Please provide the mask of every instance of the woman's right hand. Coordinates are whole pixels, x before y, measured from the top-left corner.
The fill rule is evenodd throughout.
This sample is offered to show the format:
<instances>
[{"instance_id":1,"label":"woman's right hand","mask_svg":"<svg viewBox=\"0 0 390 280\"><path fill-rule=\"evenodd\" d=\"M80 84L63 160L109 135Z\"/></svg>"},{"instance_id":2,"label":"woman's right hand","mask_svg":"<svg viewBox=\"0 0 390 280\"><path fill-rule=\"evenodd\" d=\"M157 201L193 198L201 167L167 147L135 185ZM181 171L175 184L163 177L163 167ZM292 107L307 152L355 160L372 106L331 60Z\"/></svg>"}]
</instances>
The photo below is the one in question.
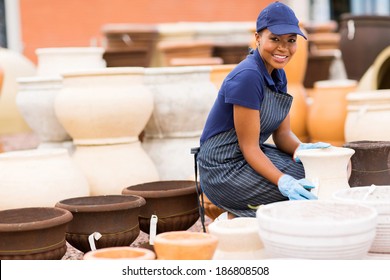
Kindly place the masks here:
<instances>
[{"instance_id":1,"label":"woman's right hand","mask_svg":"<svg viewBox=\"0 0 390 280\"><path fill-rule=\"evenodd\" d=\"M286 174L284 174L279 178L278 183L278 187L280 191L283 195L287 197L291 200L309 200L316 199L318 198L309 191L307 189L311 189L315 187L312 183L305 179L303 180L297 180L291 176Z\"/></svg>"}]
</instances>

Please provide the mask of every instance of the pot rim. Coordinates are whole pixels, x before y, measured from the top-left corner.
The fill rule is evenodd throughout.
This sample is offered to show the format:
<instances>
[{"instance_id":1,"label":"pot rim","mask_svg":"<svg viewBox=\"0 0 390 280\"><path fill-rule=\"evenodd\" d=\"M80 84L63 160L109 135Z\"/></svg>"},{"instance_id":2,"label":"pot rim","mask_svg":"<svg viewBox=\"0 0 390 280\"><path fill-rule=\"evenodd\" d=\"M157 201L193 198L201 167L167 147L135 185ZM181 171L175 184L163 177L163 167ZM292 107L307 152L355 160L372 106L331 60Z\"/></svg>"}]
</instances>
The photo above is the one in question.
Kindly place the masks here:
<instances>
[{"instance_id":1,"label":"pot rim","mask_svg":"<svg viewBox=\"0 0 390 280\"><path fill-rule=\"evenodd\" d=\"M68 210L55 207L29 207L25 208L21 208L9 209L0 211L0 218L2 214L9 214L13 215L17 214L20 216L19 212L25 212L32 213L32 211L43 212L52 211L53 213L58 215L47 219L35 221L33 220L24 222L6 223L3 222L3 219L0 219L0 232L17 232L37 230L48 228L50 228L68 223L73 219L72 213ZM21 217L28 219L25 214Z\"/></svg>"},{"instance_id":2,"label":"pot rim","mask_svg":"<svg viewBox=\"0 0 390 280\"><path fill-rule=\"evenodd\" d=\"M365 195L368 194L369 196L371 189L374 187L370 186L361 186L352 188L346 189L344 189L336 191L333 195L333 198L337 199L339 201L354 202L362 203L360 204L373 206L386 205L390 206L390 200L386 199L387 198L382 198L375 200L368 200L364 199ZM390 195L390 185L377 185L373 188L376 188L371 192L373 193L377 190L388 190ZM363 197L356 198L352 197L348 197L349 194L358 193L361 192Z\"/></svg>"},{"instance_id":3,"label":"pot rim","mask_svg":"<svg viewBox=\"0 0 390 280\"><path fill-rule=\"evenodd\" d=\"M168 180L166 181L156 181L139 184L127 187L122 190L122 195L137 195L146 198L158 198L180 196L187 195L196 193L196 185L195 181L187 180ZM177 184L184 183L184 187L175 188L171 189L167 189L157 190L153 188L148 190L148 187L159 186L157 185L168 186L174 184L179 185Z\"/></svg>"},{"instance_id":4,"label":"pot rim","mask_svg":"<svg viewBox=\"0 0 390 280\"><path fill-rule=\"evenodd\" d=\"M167 232L164 232L156 235L154 240L154 244L158 246L158 244L180 244L188 246L189 245L194 246L198 246L201 244L218 242L218 238L210 233L199 232L183 231L171 231Z\"/></svg>"},{"instance_id":5,"label":"pot rim","mask_svg":"<svg viewBox=\"0 0 390 280\"><path fill-rule=\"evenodd\" d=\"M80 53L84 54L93 53L103 54L104 52L104 48L102 47L93 47L90 46L86 47L57 47L43 48L39 48L35 50L36 55L49 54L69 54Z\"/></svg>"},{"instance_id":6,"label":"pot rim","mask_svg":"<svg viewBox=\"0 0 390 280\"><path fill-rule=\"evenodd\" d=\"M319 156L324 157L332 157L337 156L348 155L349 156L354 154L356 152L352 148L331 146L333 147L331 147L322 149L316 149L300 150L296 152L296 156L300 158L305 157L309 158L313 157L315 158Z\"/></svg>"},{"instance_id":7,"label":"pot rim","mask_svg":"<svg viewBox=\"0 0 390 280\"><path fill-rule=\"evenodd\" d=\"M117 211L131 209L141 207L147 203L144 198L140 196L136 195L127 195L129 196L121 195L97 195L95 196L86 196L70 198L62 200L56 203L55 207L62 208L75 213L79 212L82 213L88 212ZM95 204L92 202L96 199L104 199L106 198L110 199L114 198L114 199L118 198L118 201L114 201L112 202L108 201L103 203Z\"/></svg>"},{"instance_id":8,"label":"pot rim","mask_svg":"<svg viewBox=\"0 0 390 280\"><path fill-rule=\"evenodd\" d=\"M136 247L124 246L121 246L117 247L111 247L101 248L93 251L89 251L84 254L83 259L94 259L98 260L99 259L103 260L116 259L144 259L142 260L151 259L155 259L156 257L155 253L152 250L144 248ZM102 257L96 256L102 253L103 254L107 252L121 252L119 251L134 252L141 253L143 254L137 257L121 257L115 258L111 257Z\"/></svg>"},{"instance_id":9,"label":"pot rim","mask_svg":"<svg viewBox=\"0 0 390 280\"><path fill-rule=\"evenodd\" d=\"M138 75L142 77L144 76L145 72L145 68L143 67L108 67L104 68L94 68L75 70L67 70L61 73L62 76L64 80L66 80L74 78L95 77L104 76L122 76L127 77L127 76L131 77L131 75Z\"/></svg>"},{"instance_id":10,"label":"pot rim","mask_svg":"<svg viewBox=\"0 0 390 280\"><path fill-rule=\"evenodd\" d=\"M37 149L23 150L11 151L4 153L0 153L0 160L19 160L24 159L22 160L31 159L42 158L56 156L69 156L68 150L64 148L55 148L51 149Z\"/></svg>"},{"instance_id":11,"label":"pot rim","mask_svg":"<svg viewBox=\"0 0 390 280\"><path fill-rule=\"evenodd\" d=\"M370 150L374 148L377 149L381 148L385 148L390 147L390 141L385 141L381 140L377 141L373 140L361 140L357 141L345 142L344 147L355 149L359 149L363 150L370 149Z\"/></svg>"}]
</instances>

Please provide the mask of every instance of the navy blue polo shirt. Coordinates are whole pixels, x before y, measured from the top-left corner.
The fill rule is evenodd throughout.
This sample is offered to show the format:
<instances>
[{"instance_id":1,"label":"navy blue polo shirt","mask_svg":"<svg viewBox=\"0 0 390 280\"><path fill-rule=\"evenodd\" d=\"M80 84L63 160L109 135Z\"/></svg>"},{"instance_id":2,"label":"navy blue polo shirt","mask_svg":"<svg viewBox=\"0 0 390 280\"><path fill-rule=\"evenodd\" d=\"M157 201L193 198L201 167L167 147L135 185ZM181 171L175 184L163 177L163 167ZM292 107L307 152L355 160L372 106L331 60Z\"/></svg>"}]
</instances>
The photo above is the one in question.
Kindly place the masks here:
<instances>
[{"instance_id":1,"label":"navy blue polo shirt","mask_svg":"<svg viewBox=\"0 0 390 280\"><path fill-rule=\"evenodd\" d=\"M204 129L200 139L200 145L208 139L218 134L229 130L234 127L233 112L233 105L235 104L259 111L264 95L264 87L266 86L276 92L285 93L287 88L287 81L285 73L283 69L276 69L269 75L257 49L255 49L227 75L220 89L216 99L206 121Z\"/></svg>"}]
</instances>

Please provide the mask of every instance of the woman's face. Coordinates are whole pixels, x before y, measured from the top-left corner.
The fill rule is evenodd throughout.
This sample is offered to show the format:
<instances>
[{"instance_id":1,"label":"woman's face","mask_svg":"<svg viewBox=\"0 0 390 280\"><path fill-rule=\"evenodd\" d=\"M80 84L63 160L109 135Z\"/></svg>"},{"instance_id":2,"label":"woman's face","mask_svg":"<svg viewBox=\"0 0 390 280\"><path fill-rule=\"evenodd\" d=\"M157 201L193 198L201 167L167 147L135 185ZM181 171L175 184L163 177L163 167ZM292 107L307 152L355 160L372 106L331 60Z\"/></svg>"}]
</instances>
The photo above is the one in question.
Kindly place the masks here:
<instances>
[{"instance_id":1,"label":"woman's face","mask_svg":"<svg viewBox=\"0 0 390 280\"><path fill-rule=\"evenodd\" d=\"M258 50L264 62L266 67L269 74L275 69L279 69L284 68L291 58L295 53L297 49L297 35L295 34L276 35L272 33L267 29L265 29L260 32L255 34L258 46Z\"/></svg>"}]
</instances>

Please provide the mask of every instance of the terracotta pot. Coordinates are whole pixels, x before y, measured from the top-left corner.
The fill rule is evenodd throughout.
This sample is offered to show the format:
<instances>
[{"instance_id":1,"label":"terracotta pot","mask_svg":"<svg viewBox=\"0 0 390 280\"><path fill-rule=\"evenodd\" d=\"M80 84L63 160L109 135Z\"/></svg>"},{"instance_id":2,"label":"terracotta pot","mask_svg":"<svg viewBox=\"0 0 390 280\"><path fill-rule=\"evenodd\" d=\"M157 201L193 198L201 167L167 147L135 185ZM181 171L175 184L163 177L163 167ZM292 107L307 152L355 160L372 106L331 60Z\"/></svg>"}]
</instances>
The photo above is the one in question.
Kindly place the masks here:
<instances>
[{"instance_id":1,"label":"terracotta pot","mask_svg":"<svg viewBox=\"0 0 390 280\"><path fill-rule=\"evenodd\" d=\"M240 260L259 259L264 258L264 247L259 235L259 228L257 218L239 217L232 219L215 221L209 224L208 229L210 234L215 235L218 239L218 246L212 259L231 259Z\"/></svg>"},{"instance_id":2,"label":"terracotta pot","mask_svg":"<svg viewBox=\"0 0 390 280\"><path fill-rule=\"evenodd\" d=\"M246 58L249 53L249 41L242 43L223 42L225 43L214 43L212 54L215 57L219 57L223 59L224 64L237 64L239 63Z\"/></svg>"},{"instance_id":3,"label":"terracotta pot","mask_svg":"<svg viewBox=\"0 0 390 280\"><path fill-rule=\"evenodd\" d=\"M186 230L193 226L199 218L199 212L196 188L196 185L194 181L159 181L130 186L122 190L122 194L127 195L139 195L146 199L146 206L142 208L139 217L140 229L149 235L150 227L150 220L152 215L156 215L158 217L157 228L157 233L160 233L168 231L175 231Z\"/></svg>"},{"instance_id":4,"label":"terracotta pot","mask_svg":"<svg viewBox=\"0 0 390 280\"><path fill-rule=\"evenodd\" d=\"M351 157L352 167L352 171L349 180L349 184L351 187L360 186L368 186L372 184L377 185L390 185L390 141L356 141L347 143L343 146L355 150L355 154Z\"/></svg>"},{"instance_id":5,"label":"terracotta pot","mask_svg":"<svg viewBox=\"0 0 390 280\"><path fill-rule=\"evenodd\" d=\"M63 208L73 213L73 220L69 225L66 234L66 240L73 246L79 250L85 252L95 249L93 246L97 249L111 247L129 246L138 236L140 232L138 218L141 207L146 204L144 198L137 196L106 195L108 196L99 196L77 197L60 201L56 203L56 207ZM95 235L102 236L96 240Z\"/></svg>"},{"instance_id":6,"label":"terracotta pot","mask_svg":"<svg viewBox=\"0 0 390 280\"><path fill-rule=\"evenodd\" d=\"M31 208L17 208L0 211L0 259L5 260L13 260L18 259L29 260L60 259L65 255L67 248L65 234L68 223L72 220L72 215L69 211L52 207L33 207Z\"/></svg>"},{"instance_id":7,"label":"terracotta pot","mask_svg":"<svg viewBox=\"0 0 390 280\"><path fill-rule=\"evenodd\" d=\"M220 65L224 64L222 58L218 57L207 57L205 58L171 58L169 62L170 66L194 66L213 65Z\"/></svg>"},{"instance_id":8,"label":"terracotta pot","mask_svg":"<svg viewBox=\"0 0 390 280\"><path fill-rule=\"evenodd\" d=\"M214 220L223 213L226 211L213 204L208 198L207 198L205 194L203 194L204 206L203 204L205 213L210 219Z\"/></svg>"},{"instance_id":9,"label":"terracotta pot","mask_svg":"<svg viewBox=\"0 0 390 280\"><path fill-rule=\"evenodd\" d=\"M85 253L83 256L83 260L114 260L119 259L126 260L153 260L157 257L154 252L150 250L142 248L130 247L112 247L99 249Z\"/></svg>"},{"instance_id":10,"label":"terracotta pot","mask_svg":"<svg viewBox=\"0 0 390 280\"><path fill-rule=\"evenodd\" d=\"M390 141L390 131L382 128L387 127L390 120L390 90L375 90L377 91L353 92L346 96L347 103L347 114L345 122L345 138L346 142L367 140L374 141Z\"/></svg>"},{"instance_id":11,"label":"terracotta pot","mask_svg":"<svg viewBox=\"0 0 390 280\"><path fill-rule=\"evenodd\" d=\"M0 209L18 208L25 207L49 207L54 205L57 201L71 197L89 195L89 186L87 181L83 174L72 161L66 149L41 149L14 151L0 154Z\"/></svg>"},{"instance_id":12,"label":"terracotta pot","mask_svg":"<svg viewBox=\"0 0 390 280\"><path fill-rule=\"evenodd\" d=\"M388 254L387 257L390 258L390 222L389 218L390 212L390 185L385 186L367 186L349 189L336 192L333 197L338 200L363 205L374 208L378 213L378 219L376 229L376 235L369 251L372 253L383 253Z\"/></svg>"},{"instance_id":13,"label":"terracotta pot","mask_svg":"<svg viewBox=\"0 0 390 280\"><path fill-rule=\"evenodd\" d=\"M162 233L157 235L154 241L154 246L157 257L160 260L211 260L217 247L218 241L217 237L207 233L199 232L177 231L176 231Z\"/></svg>"},{"instance_id":14,"label":"terracotta pot","mask_svg":"<svg viewBox=\"0 0 390 280\"><path fill-rule=\"evenodd\" d=\"M331 148L321 149L301 150L296 152L296 156L301 160L305 170L305 178L314 183L316 187L310 191L321 200L332 198L333 193L341 189L346 189L350 188L348 181L348 169L347 169L350 159L355 152L353 149L340 147L329 147Z\"/></svg>"},{"instance_id":15,"label":"terracotta pot","mask_svg":"<svg viewBox=\"0 0 390 280\"><path fill-rule=\"evenodd\" d=\"M349 79L360 80L364 74L368 69L381 51L390 45L390 37L388 36L390 29L390 16L370 15L357 15L345 14L341 16L340 23L340 48L346 71ZM366 52L369 48L370 52Z\"/></svg>"},{"instance_id":16,"label":"terracotta pot","mask_svg":"<svg viewBox=\"0 0 390 280\"><path fill-rule=\"evenodd\" d=\"M347 94L356 90L357 82L353 80L328 80L326 81L319 81L314 83L314 89L312 93L313 101L309 108L307 124L311 142L317 142L321 141L330 143L335 146L341 146L345 143L344 130L347 113L347 103L346 98Z\"/></svg>"},{"instance_id":17,"label":"terracotta pot","mask_svg":"<svg viewBox=\"0 0 390 280\"><path fill-rule=\"evenodd\" d=\"M324 259L334 260L349 259L361 259L366 256L375 237L375 233L377 221L377 213L375 209L366 206L342 202L328 200L324 201L310 200L301 200L297 201L286 201L273 203L260 207L256 212L259 225L259 233L264 245L267 255L272 258Z\"/></svg>"},{"instance_id":18,"label":"terracotta pot","mask_svg":"<svg viewBox=\"0 0 390 280\"><path fill-rule=\"evenodd\" d=\"M223 81L229 73L233 70L236 65L237 64L225 64L221 65L217 65L211 66L210 78L212 83L216 86L217 90L219 90L223 82Z\"/></svg>"}]
</instances>

